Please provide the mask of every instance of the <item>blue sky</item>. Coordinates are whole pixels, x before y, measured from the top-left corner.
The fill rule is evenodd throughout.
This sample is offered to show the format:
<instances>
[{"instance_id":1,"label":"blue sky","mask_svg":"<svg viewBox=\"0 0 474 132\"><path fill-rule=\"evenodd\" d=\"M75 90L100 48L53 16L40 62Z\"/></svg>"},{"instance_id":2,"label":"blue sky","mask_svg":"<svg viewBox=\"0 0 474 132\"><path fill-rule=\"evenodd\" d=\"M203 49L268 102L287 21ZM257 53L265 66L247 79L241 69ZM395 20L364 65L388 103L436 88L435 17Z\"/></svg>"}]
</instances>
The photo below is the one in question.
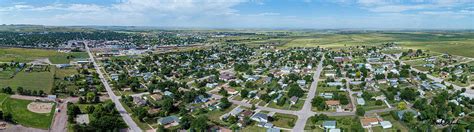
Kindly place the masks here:
<instances>
[{"instance_id":1,"label":"blue sky","mask_svg":"<svg viewBox=\"0 0 474 132\"><path fill-rule=\"evenodd\" d=\"M474 29L474 0L0 0L0 24L30 24L53 25L99 25L177 27L200 28L314 28L318 29L339 28L386 29Z\"/></svg>"}]
</instances>

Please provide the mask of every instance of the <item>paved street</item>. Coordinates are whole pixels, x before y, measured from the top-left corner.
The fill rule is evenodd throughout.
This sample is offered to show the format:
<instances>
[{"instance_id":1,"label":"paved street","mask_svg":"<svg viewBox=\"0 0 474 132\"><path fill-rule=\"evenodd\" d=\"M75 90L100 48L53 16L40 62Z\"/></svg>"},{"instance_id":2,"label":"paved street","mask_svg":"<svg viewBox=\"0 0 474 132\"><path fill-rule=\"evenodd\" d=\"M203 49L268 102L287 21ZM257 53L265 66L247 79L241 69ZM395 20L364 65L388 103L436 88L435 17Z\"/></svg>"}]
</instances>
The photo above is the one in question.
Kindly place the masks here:
<instances>
[{"instance_id":1,"label":"paved street","mask_svg":"<svg viewBox=\"0 0 474 132\"><path fill-rule=\"evenodd\" d=\"M87 42L85 42L85 47L96 70L99 75L100 80L101 80L105 87L110 98L114 103L117 110L118 110L124 121L128 126L130 130L134 132L138 132L142 131L138 126L132 119L130 115L125 109L122 105L117 97L113 92L108 82L101 71L99 66L96 62L87 44Z\"/></svg>"},{"instance_id":2,"label":"paved street","mask_svg":"<svg viewBox=\"0 0 474 132\"><path fill-rule=\"evenodd\" d=\"M304 131L305 124L309 117L313 116L316 113L312 111L312 106L311 102L312 100L315 96L318 84L319 79L321 72L323 69L323 62L325 58L324 55L318 65L317 69L313 76L313 81L310 87L310 89L308 93L308 96L305 101L303 107L300 111L297 112L298 119L296 122L294 128L293 126L293 131L297 131L299 132Z\"/></svg>"},{"instance_id":3,"label":"paved street","mask_svg":"<svg viewBox=\"0 0 474 132\"><path fill-rule=\"evenodd\" d=\"M51 128L51 132L63 132L67 131L67 118L68 120L67 111L67 102L62 102L64 103L58 103L57 108L61 111L59 112L55 112L55 114L53 122Z\"/></svg>"}]
</instances>

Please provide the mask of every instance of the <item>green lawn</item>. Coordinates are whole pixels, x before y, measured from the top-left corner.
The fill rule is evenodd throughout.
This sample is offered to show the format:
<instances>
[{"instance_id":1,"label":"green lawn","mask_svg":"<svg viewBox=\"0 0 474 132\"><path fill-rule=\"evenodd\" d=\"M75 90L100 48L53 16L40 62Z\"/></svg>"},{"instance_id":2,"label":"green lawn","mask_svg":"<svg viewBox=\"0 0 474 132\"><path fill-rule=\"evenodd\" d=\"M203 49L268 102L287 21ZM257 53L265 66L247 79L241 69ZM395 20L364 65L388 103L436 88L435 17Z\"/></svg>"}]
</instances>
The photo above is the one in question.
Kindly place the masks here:
<instances>
[{"instance_id":1,"label":"green lawn","mask_svg":"<svg viewBox=\"0 0 474 132\"><path fill-rule=\"evenodd\" d=\"M58 52L54 50L35 49L15 48L0 48L0 62L8 62L12 61L25 62L30 62L36 59L43 58L48 58L51 62L51 63L55 64L70 63L68 62L73 59L67 59L67 56L70 55L74 56L76 58L87 58L88 56L89 55L85 52L76 52L66 53Z\"/></svg>"},{"instance_id":2,"label":"green lawn","mask_svg":"<svg viewBox=\"0 0 474 132\"><path fill-rule=\"evenodd\" d=\"M329 120L334 120L338 123L336 123L336 128L340 128L342 131L346 131L350 130L352 124L353 125L360 125L360 121L354 116L338 116L336 117L329 117L328 121ZM324 122L322 121L312 122L311 118L310 117L306 123L305 130L307 130L313 132L321 132L325 131L319 126Z\"/></svg>"},{"instance_id":3,"label":"green lawn","mask_svg":"<svg viewBox=\"0 0 474 132\"><path fill-rule=\"evenodd\" d=\"M408 132L408 128L403 125L402 125L400 121L394 119L391 115L387 113L388 114L382 114L382 118L386 121L390 121L391 122L393 127L387 130L387 129L384 130L391 131L395 131L400 130L402 132Z\"/></svg>"},{"instance_id":4,"label":"green lawn","mask_svg":"<svg viewBox=\"0 0 474 132\"><path fill-rule=\"evenodd\" d=\"M253 124L252 125L246 126L247 127L241 129L242 132L266 132L266 128L259 127Z\"/></svg>"},{"instance_id":5,"label":"green lawn","mask_svg":"<svg viewBox=\"0 0 474 132\"><path fill-rule=\"evenodd\" d=\"M10 95L2 93L0 93L0 109L1 111L3 107L3 103L7 100Z\"/></svg>"},{"instance_id":6,"label":"green lawn","mask_svg":"<svg viewBox=\"0 0 474 132\"><path fill-rule=\"evenodd\" d=\"M11 113L13 116L14 121L24 126L44 129L48 129L50 127L52 120L55 108L54 106L51 112L52 113L45 114L41 114L32 112L27 109L27 105L33 101L25 100L21 100L17 99L7 98L5 102L4 102L2 106L2 110L6 113Z\"/></svg>"},{"instance_id":7,"label":"green lawn","mask_svg":"<svg viewBox=\"0 0 474 132\"><path fill-rule=\"evenodd\" d=\"M270 122L276 126L284 128L293 128L293 127L295 123L298 118L298 117L294 115L290 115L286 114L277 113L273 116L274 120L274 121Z\"/></svg>"},{"instance_id":8,"label":"green lawn","mask_svg":"<svg viewBox=\"0 0 474 132\"><path fill-rule=\"evenodd\" d=\"M7 79L11 77L13 75L14 71L10 70L6 70L4 71L0 71L0 79Z\"/></svg>"},{"instance_id":9,"label":"green lawn","mask_svg":"<svg viewBox=\"0 0 474 132\"><path fill-rule=\"evenodd\" d=\"M36 91L42 90L46 93L50 93L52 86L53 88L54 77L53 77L55 70L55 68L51 68L51 71L47 72L26 72L22 71L17 74L13 78L9 79L0 79L0 87L4 87L9 86L16 92L16 88L21 86L25 89L32 90L38 90Z\"/></svg>"}]
</instances>

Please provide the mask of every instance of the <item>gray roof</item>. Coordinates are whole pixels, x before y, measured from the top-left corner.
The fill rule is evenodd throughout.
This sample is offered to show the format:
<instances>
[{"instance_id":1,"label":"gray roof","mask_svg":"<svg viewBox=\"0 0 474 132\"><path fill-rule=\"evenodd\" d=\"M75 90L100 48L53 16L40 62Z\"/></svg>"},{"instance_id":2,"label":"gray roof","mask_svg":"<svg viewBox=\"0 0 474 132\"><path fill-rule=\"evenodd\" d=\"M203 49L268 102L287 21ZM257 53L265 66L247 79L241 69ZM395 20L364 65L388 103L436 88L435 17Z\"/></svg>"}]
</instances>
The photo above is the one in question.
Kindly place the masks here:
<instances>
[{"instance_id":1,"label":"gray roof","mask_svg":"<svg viewBox=\"0 0 474 132\"><path fill-rule=\"evenodd\" d=\"M269 128L265 131L268 132L280 132L280 129L276 128Z\"/></svg>"},{"instance_id":2,"label":"gray roof","mask_svg":"<svg viewBox=\"0 0 474 132\"><path fill-rule=\"evenodd\" d=\"M334 126L335 128L336 124L336 121L324 121L322 125L324 126L322 127L330 126Z\"/></svg>"},{"instance_id":3,"label":"gray roof","mask_svg":"<svg viewBox=\"0 0 474 132\"><path fill-rule=\"evenodd\" d=\"M269 116L263 113L257 113L253 115L252 118L258 118L267 119L268 117Z\"/></svg>"},{"instance_id":4,"label":"gray roof","mask_svg":"<svg viewBox=\"0 0 474 132\"><path fill-rule=\"evenodd\" d=\"M240 114L240 113L244 110L239 107L238 107L234 109L230 112L230 114L235 116L236 115Z\"/></svg>"},{"instance_id":5,"label":"gray roof","mask_svg":"<svg viewBox=\"0 0 474 132\"><path fill-rule=\"evenodd\" d=\"M293 95L290 99L290 101L295 102L298 100L298 97L294 96Z\"/></svg>"},{"instance_id":6,"label":"gray roof","mask_svg":"<svg viewBox=\"0 0 474 132\"><path fill-rule=\"evenodd\" d=\"M179 119L177 116L170 116L166 117L158 119L158 122L161 124L167 124L175 122L178 122L178 124L180 120Z\"/></svg>"}]
</instances>

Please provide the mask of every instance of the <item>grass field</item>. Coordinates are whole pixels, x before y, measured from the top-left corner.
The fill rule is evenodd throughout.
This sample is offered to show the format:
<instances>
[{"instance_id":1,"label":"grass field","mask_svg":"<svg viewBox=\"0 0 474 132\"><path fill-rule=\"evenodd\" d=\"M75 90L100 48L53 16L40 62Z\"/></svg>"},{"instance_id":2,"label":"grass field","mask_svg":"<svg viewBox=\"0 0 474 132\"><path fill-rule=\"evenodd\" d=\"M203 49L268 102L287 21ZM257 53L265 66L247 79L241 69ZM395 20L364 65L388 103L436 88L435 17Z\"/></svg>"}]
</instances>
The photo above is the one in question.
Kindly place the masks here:
<instances>
[{"instance_id":1,"label":"grass field","mask_svg":"<svg viewBox=\"0 0 474 132\"><path fill-rule=\"evenodd\" d=\"M50 93L52 86L53 88L54 79L53 74L54 76L55 68L51 68L51 72L26 72L22 71L15 75L13 78L9 79L0 79L0 87L4 87L9 86L16 92L16 88L21 86L25 89L34 90L38 90L36 91L42 90L46 93Z\"/></svg>"},{"instance_id":2,"label":"grass field","mask_svg":"<svg viewBox=\"0 0 474 132\"><path fill-rule=\"evenodd\" d=\"M289 129L293 128L293 127L295 123L298 118L298 117L294 115L290 115L286 114L277 113L272 117L276 120L271 122L276 126L286 128L291 128Z\"/></svg>"},{"instance_id":3,"label":"grass field","mask_svg":"<svg viewBox=\"0 0 474 132\"><path fill-rule=\"evenodd\" d=\"M22 100L16 99L8 98L3 102L2 107L2 111L7 112L12 114L13 116L14 121L24 126L44 129L48 129L50 127L52 120L55 108L54 106L51 112L52 113L45 114L41 114L32 112L27 109L27 105L33 101L26 100ZM1 98L3 98L2 95Z\"/></svg>"},{"instance_id":4,"label":"grass field","mask_svg":"<svg viewBox=\"0 0 474 132\"><path fill-rule=\"evenodd\" d=\"M9 96L8 94L0 93L0 110L2 110L3 106L3 104Z\"/></svg>"},{"instance_id":5,"label":"grass field","mask_svg":"<svg viewBox=\"0 0 474 132\"><path fill-rule=\"evenodd\" d=\"M25 62L30 62L36 59L43 58L47 58L54 64L58 64L69 63L71 59L67 59L67 56L70 55L74 56L76 58L87 58L88 54L85 52L78 52L64 53L58 52L54 50L32 49L16 48L15 48L0 48L0 62L8 62L12 61Z\"/></svg>"},{"instance_id":6,"label":"grass field","mask_svg":"<svg viewBox=\"0 0 474 132\"><path fill-rule=\"evenodd\" d=\"M446 53L463 56L470 57L474 57L474 37L473 33L444 33L412 32L408 32L404 33L364 33L342 34L318 34L311 36L302 37L296 38L282 46L282 48L295 47L314 47L318 46L326 48L342 48L348 46L360 46L364 45L369 46L375 46L380 45L387 42L395 42L404 48L418 49L422 49L442 53Z\"/></svg>"}]
</instances>

